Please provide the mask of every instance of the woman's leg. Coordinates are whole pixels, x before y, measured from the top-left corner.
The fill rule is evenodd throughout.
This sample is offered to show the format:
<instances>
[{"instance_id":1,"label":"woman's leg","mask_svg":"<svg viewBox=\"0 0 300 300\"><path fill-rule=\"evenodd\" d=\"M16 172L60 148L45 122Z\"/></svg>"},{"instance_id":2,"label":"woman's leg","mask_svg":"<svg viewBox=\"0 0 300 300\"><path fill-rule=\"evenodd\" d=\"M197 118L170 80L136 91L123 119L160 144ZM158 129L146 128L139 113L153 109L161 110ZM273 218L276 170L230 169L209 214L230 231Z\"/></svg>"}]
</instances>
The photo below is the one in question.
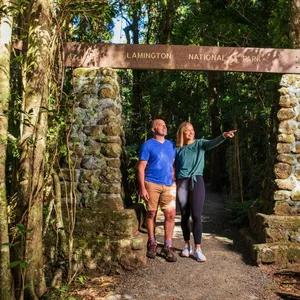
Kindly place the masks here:
<instances>
[{"instance_id":1,"label":"woman's leg","mask_svg":"<svg viewBox=\"0 0 300 300\"><path fill-rule=\"evenodd\" d=\"M195 248L200 247L202 236L202 216L205 197L205 188L204 181L202 176L196 176L197 180L198 181L194 183L194 187L191 193L192 200L191 203L192 209L191 207L192 213L193 226L192 229L194 238L195 246Z\"/></svg>"},{"instance_id":2,"label":"woman's leg","mask_svg":"<svg viewBox=\"0 0 300 300\"><path fill-rule=\"evenodd\" d=\"M176 183L177 187L177 198L178 200L181 213L181 226L184 239L188 243L190 239L190 228L189 224L190 212L190 207L189 194L188 187L189 179L178 179Z\"/></svg>"},{"instance_id":3,"label":"woman's leg","mask_svg":"<svg viewBox=\"0 0 300 300\"><path fill-rule=\"evenodd\" d=\"M205 187L204 183L203 178L202 176L196 176L197 178L197 182L195 182L194 187L192 191L192 198L191 205L192 209L193 229L193 233L195 244L195 248L193 256L199 262L205 262L206 258L201 249L202 229L202 215L205 197Z\"/></svg>"}]
</instances>

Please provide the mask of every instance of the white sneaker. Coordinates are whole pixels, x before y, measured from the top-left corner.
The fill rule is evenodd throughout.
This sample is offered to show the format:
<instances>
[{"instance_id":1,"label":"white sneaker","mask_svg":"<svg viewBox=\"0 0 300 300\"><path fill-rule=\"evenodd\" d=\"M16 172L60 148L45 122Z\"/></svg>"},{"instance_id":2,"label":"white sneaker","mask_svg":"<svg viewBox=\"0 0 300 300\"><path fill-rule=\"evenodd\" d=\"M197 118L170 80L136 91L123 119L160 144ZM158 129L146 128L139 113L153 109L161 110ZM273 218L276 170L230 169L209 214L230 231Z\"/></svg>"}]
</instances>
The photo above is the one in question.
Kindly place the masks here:
<instances>
[{"instance_id":1,"label":"white sneaker","mask_svg":"<svg viewBox=\"0 0 300 300\"><path fill-rule=\"evenodd\" d=\"M192 251L192 246L189 244L185 244L185 246L181 253L181 256L184 257L190 257L188 256L192 255L193 249Z\"/></svg>"},{"instance_id":2,"label":"white sneaker","mask_svg":"<svg viewBox=\"0 0 300 300\"><path fill-rule=\"evenodd\" d=\"M201 249L200 248L196 248L193 255L195 259L199 262L205 262L206 260L206 258L204 254L203 254Z\"/></svg>"}]
</instances>

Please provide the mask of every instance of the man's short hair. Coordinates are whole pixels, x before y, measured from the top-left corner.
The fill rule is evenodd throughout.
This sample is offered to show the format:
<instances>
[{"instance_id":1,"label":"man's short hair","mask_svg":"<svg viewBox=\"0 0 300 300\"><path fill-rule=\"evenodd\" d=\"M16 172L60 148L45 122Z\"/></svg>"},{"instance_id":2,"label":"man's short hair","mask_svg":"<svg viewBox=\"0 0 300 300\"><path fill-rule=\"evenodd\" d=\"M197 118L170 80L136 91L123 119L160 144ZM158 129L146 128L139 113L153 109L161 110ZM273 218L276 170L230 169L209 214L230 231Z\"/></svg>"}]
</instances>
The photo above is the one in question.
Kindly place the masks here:
<instances>
[{"instance_id":1,"label":"man's short hair","mask_svg":"<svg viewBox=\"0 0 300 300\"><path fill-rule=\"evenodd\" d=\"M151 128L154 128L155 127L155 123L158 121L164 121L161 119L154 119L151 124Z\"/></svg>"}]
</instances>

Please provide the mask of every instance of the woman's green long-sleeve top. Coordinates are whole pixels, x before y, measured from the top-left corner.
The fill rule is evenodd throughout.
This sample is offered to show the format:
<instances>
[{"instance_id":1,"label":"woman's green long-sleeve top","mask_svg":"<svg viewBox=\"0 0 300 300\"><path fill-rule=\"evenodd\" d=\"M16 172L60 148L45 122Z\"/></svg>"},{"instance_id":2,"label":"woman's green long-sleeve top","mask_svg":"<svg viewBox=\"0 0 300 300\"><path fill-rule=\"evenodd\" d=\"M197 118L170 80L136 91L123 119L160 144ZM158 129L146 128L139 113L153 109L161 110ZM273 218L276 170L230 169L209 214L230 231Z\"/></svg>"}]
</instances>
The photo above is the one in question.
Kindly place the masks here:
<instances>
[{"instance_id":1,"label":"woman's green long-sleeve top","mask_svg":"<svg viewBox=\"0 0 300 300\"><path fill-rule=\"evenodd\" d=\"M221 135L211 140L201 139L196 140L191 144L185 145L181 148L176 146L176 160L175 164L176 168L176 179L188 178L192 178L196 182L196 175L200 175L203 176L204 165L205 161L205 151L216 147L222 143L226 138L222 135Z\"/></svg>"}]
</instances>

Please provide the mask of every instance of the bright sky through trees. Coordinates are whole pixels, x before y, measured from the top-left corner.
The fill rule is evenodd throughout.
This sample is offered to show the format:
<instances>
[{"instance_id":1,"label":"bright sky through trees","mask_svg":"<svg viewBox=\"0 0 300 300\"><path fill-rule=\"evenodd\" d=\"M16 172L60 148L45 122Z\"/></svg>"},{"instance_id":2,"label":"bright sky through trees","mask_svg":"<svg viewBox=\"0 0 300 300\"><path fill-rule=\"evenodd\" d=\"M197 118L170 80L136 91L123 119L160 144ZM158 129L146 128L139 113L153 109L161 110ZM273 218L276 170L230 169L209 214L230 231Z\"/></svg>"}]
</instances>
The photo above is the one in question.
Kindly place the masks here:
<instances>
[{"instance_id":1,"label":"bright sky through trees","mask_svg":"<svg viewBox=\"0 0 300 300\"><path fill-rule=\"evenodd\" d=\"M111 43L117 43L115 44L122 43L126 43L126 38L123 30L122 29L124 20L122 23L121 19L117 18L115 19L114 20L114 35L111 41Z\"/></svg>"}]
</instances>

